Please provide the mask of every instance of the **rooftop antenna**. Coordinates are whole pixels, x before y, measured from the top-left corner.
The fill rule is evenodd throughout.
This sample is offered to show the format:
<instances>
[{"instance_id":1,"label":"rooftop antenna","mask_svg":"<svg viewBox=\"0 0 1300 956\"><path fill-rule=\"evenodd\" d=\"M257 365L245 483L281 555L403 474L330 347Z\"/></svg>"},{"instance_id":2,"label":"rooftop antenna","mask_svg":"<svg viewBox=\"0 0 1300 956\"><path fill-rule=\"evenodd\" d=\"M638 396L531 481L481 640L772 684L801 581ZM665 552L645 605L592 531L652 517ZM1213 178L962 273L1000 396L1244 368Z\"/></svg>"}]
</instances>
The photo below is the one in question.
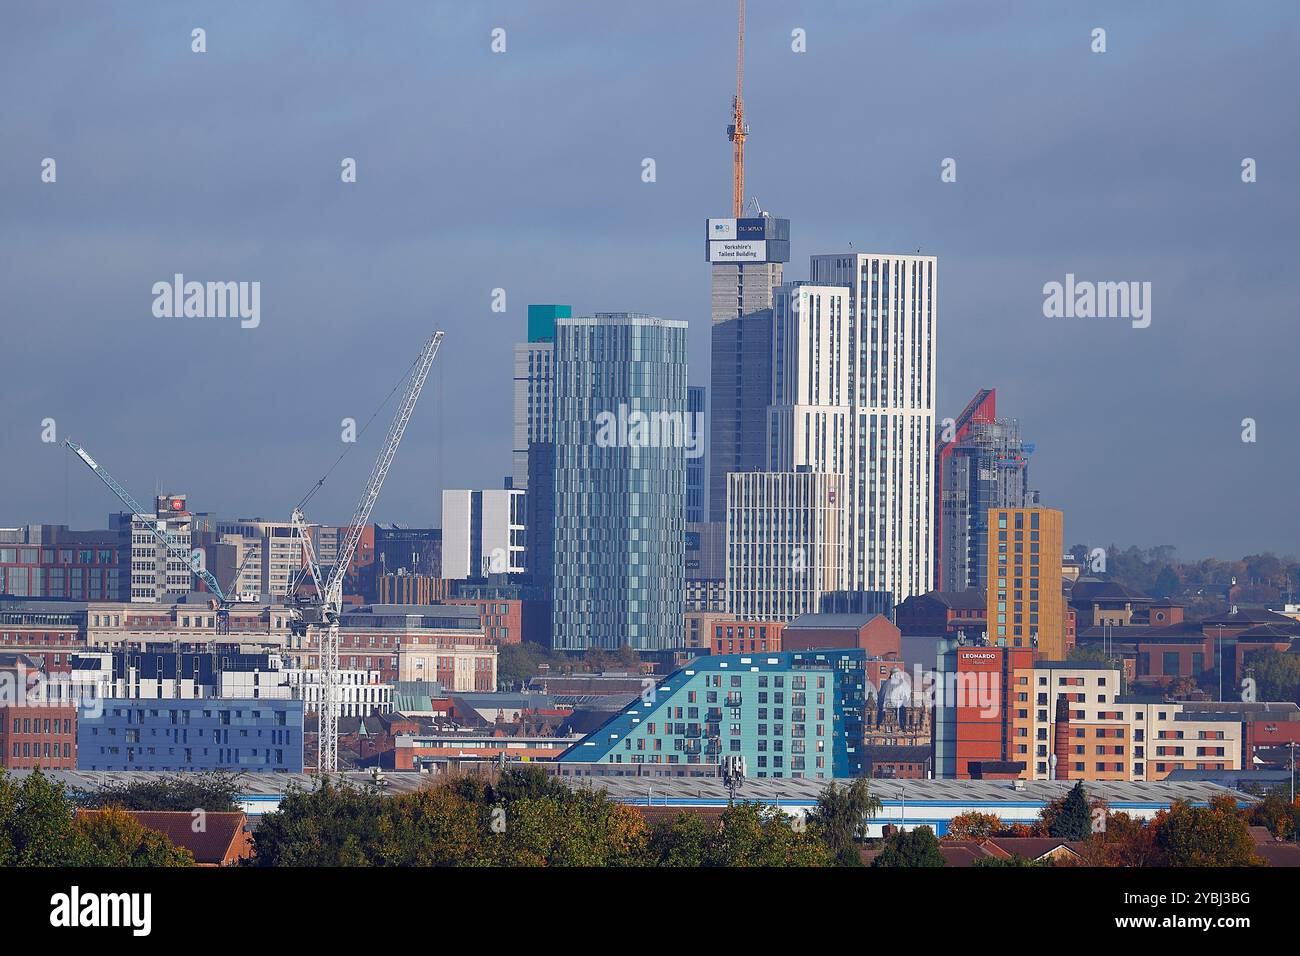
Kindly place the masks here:
<instances>
[{"instance_id":1,"label":"rooftop antenna","mask_svg":"<svg viewBox=\"0 0 1300 956\"><path fill-rule=\"evenodd\" d=\"M744 120L743 97L745 0L738 0L738 27L736 91L733 101L733 122L728 128L728 138L733 144L733 216L739 218L743 216L744 198L744 143L750 129Z\"/></svg>"}]
</instances>

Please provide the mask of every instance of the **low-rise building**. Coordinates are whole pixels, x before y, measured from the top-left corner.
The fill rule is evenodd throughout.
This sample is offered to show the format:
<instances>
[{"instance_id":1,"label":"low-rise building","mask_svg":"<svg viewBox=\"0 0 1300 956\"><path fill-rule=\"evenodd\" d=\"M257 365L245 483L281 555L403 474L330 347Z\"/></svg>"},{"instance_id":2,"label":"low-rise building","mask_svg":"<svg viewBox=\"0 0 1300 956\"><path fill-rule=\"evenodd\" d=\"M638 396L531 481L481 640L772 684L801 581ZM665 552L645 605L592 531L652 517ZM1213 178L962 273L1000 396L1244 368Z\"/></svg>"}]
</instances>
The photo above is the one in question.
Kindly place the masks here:
<instances>
[{"instance_id":1,"label":"low-rise building","mask_svg":"<svg viewBox=\"0 0 1300 956\"><path fill-rule=\"evenodd\" d=\"M77 770L209 770L301 772L303 768L303 736L304 706L301 700L107 700L100 714L82 713L77 725Z\"/></svg>"}]
</instances>

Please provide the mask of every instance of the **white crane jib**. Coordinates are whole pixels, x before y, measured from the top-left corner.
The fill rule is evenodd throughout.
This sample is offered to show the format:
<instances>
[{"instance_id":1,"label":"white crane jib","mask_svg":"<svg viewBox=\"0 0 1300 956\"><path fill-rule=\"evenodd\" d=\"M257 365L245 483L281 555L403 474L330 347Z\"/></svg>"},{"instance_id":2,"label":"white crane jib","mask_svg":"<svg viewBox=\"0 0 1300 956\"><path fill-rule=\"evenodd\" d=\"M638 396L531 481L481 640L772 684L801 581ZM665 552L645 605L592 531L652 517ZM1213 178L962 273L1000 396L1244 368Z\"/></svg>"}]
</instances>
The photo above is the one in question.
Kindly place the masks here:
<instances>
[{"instance_id":1,"label":"white crane jib","mask_svg":"<svg viewBox=\"0 0 1300 956\"><path fill-rule=\"evenodd\" d=\"M317 597L307 608L299 607L298 616L304 630L311 625L320 625L320 665L322 688L319 716L318 770L333 771L338 770L338 716L339 624L341 615L344 578L356 551L430 370L444 333L439 329L426 341L413 369L405 395L395 414L364 491L357 505L327 580L322 581L318 561L301 508L294 508L292 520L303 547L305 563L316 587Z\"/></svg>"}]
</instances>

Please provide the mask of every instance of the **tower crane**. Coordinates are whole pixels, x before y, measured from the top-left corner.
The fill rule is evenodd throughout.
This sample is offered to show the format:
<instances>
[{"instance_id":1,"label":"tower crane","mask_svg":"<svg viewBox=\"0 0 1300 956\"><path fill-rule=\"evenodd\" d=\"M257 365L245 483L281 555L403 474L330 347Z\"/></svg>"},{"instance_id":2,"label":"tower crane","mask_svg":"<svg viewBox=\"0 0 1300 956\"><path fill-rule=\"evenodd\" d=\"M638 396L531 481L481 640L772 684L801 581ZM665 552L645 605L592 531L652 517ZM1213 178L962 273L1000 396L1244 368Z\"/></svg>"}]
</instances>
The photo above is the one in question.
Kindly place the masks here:
<instances>
[{"instance_id":1,"label":"tower crane","mask_svg":"<svg viewBox=\"0 0 1300 956\"><path fill-rule=\"evenodd\" d=\"M733 98L733 122L727 129L728 138L733 144L733 216L739 218L743 215L744 173L744 144L749 132L749 127L744 120L743 90L744 60L745 0L739 0L736 92Z\"/></svg>"},{"instance_id":2,"label":"tower crane","mask_svg":"<svg viewBox=\"0 0 1300 956\"><path fill-rule=\"evenodd\" d=\"M437 329L425 343L413 367L404 398L396 411L365 488L352 517L328 578L323 577L302 506L306 499L293 509L291 520L303 550L303 563L314 584L315 595L307 599L298 599L291 589L294 604L291 627L296 636L308 636L314 628L319 636L319 662L322 690L318 713L318 771L330 772L338 770L339 662L339 635L344 578L354 556L423 387L444 334Z\"/></svg>"},{"instance_id":3,"label":"tower crane","mask_svg":"<svg viewBox=\"0 0 1300 956\"><path fill-rule=\"evenodd\" d=\"M204 565L203 553L199 548L188 551L182 548L176 536L165 530L165 522L145 514L143 509L124 487L93 457L81 446L70 440L65 440L64 445L76 454L94 473L130 510L134 525L137 521L165 546L170 555L183 563L190 572L202 579L213 597L212 604L217 613L216 628L218 636L229 632L229 606L233 600L233 592L248 558L248 552L237 571L229 589L223 590L216 578Z\"/></svg>"}]
</instances>

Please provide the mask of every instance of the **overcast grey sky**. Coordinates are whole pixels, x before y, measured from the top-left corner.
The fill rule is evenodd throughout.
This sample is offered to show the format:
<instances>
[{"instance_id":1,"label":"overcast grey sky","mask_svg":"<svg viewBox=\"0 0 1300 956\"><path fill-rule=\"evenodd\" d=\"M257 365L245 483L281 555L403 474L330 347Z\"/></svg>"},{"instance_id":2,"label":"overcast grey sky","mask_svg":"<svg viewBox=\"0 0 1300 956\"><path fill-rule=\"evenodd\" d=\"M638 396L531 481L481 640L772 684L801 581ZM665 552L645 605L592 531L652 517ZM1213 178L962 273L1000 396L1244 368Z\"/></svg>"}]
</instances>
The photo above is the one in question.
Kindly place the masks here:
<instances>
[{"instance_id":1,"label":"overcast grey sky","mask_svg":"<svg viewBox=\"0 0 1300 956\"><path fill-rule=\"evenodd\" d=\"M374 516L383 522L436 523L442 487L496 487L509 470L512 344L523 338L527 302L570 302L577 312L637 310L691 322L692 380L707 384L709 281L701 234L705 217L730 214L728 119L734 76L733 1L272 3L3 4L0 22L0 526L45 521L100 528L117 502L65 449L40 442L42 418L87 447L142 501L160 484L205 512L281 519L340 451L340 419L368 417L435 325L449 333ZM1065 514L1067 543L1175 544L1184 557L1300 550L1297 304L1300 215L1300 5L1293 2L925 2L921 0L750 0L746 81L749 194L793 224L788 278L806 278L808 255L847 250L938 255L939 417L956 415L977 388L990 385L1036 447L1030 479ZM261 281L261 324L153 317L151 286L179 272L192 279ZM1065 277L1152 282L1152 324L1044 318L1042 285ZM352 513L389 412L312 502L311 519L341 523ZM357 158L358 183L340 183L341 158ZM1241 183L1242 158L1258 161L1258 183ZM506 28L507 53L489 51L491 29ZM42 158L57 160L57 183L40 182ZM492 288L507 289L507 313L490 311ZM957 183L939 181L944 157L957 159ZM191 53L192 28L207 30L207 53ZM1090 52L1092 28L1107 30L1107 52ZM641 182L642 158L657 160L657 183ZM807 30L807 53L790 51L794 28ZM1257 420L1258 442L1241 441L1244 417Z\"/></svg>"}]
</instances>

